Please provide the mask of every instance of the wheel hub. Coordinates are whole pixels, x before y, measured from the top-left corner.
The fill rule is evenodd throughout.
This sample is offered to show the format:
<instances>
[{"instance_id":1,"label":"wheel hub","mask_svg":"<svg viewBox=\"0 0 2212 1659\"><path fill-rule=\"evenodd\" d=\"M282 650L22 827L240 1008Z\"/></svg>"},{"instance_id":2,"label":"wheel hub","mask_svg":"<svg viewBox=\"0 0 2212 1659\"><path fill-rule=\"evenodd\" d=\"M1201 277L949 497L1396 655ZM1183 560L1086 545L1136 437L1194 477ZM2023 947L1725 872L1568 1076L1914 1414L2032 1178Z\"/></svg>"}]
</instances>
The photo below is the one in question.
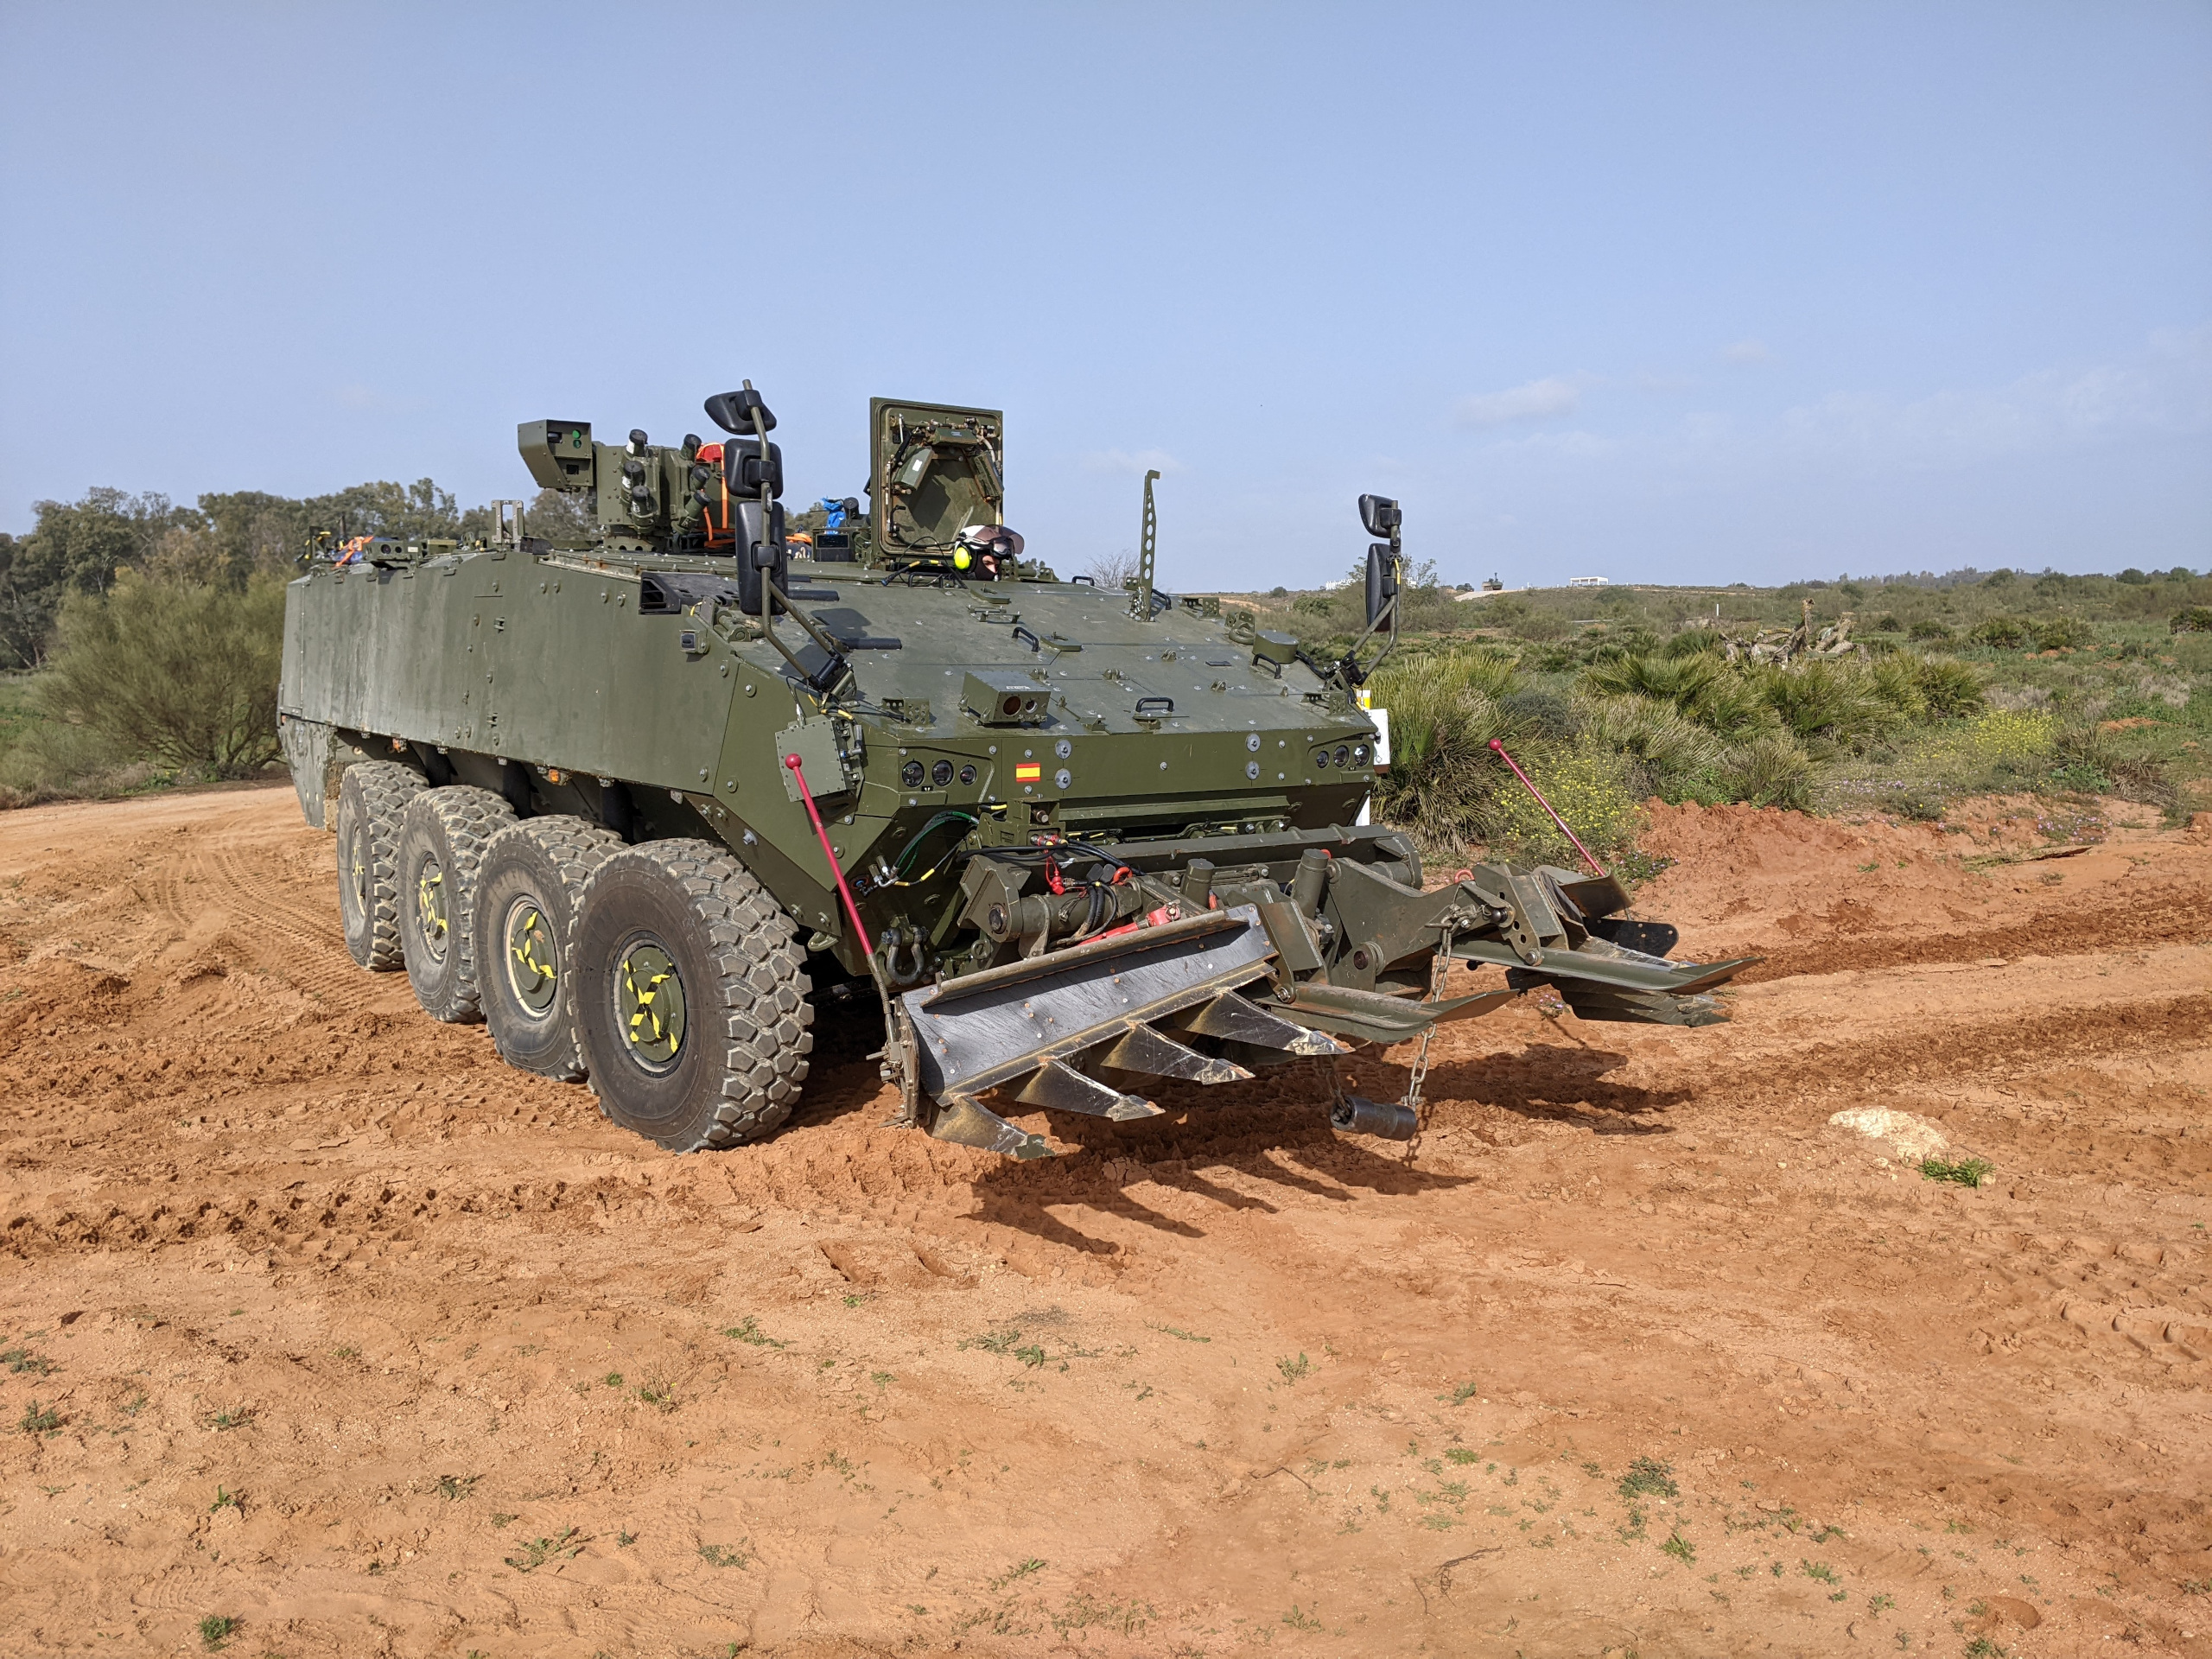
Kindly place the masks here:
<instances>
[{"instance_id":1,"label":"wheel hub","mask_svg":"<svg viewBox=\"0 0 2212 1659\"><path fill-rule=\"evenodd\" d=\"M672 957L658 941L645 938L633 942L622 950L614 977L617 1022L628 1055L647 1071L660 1073L672 1069L679 1058L685 1033L686 1005L683 984Z\"/></svg>"},{"instance_id":2,"label":"wheel hub","mask_svg":"<svg viewBox=\"0 0 2212 1659\"><path fill-rule=\"evenodd\" d=\"M533 899L524 898L510 906L505 931L506 970L517 1002L531 1016L542 1019L552 1012L559 995L558 963L552 927L541 906Z\"/></svg>"},{"instance_id":3,"label":"wheel hub","mask_svg":"<svg viewBox=\"0 0 2212 1659\"><path fill-rule=\"evenodd\" d=\"M348 843L350 879L346 895L354 920L367 914L369 908L369 870L362 832L357 827Z\"/></svg>"},{"instance_id":4,"label":"wheel hub","mask_svg":"<svg viewBox=\"0 0 2212 1659\"><path fill-rule=\"evenodd\" d=\"M417 880L416 910L419 931L434 960L442 961L447 952L448 922L442 869L435 859L424 859Z\"/></svg>"}]
</instances>

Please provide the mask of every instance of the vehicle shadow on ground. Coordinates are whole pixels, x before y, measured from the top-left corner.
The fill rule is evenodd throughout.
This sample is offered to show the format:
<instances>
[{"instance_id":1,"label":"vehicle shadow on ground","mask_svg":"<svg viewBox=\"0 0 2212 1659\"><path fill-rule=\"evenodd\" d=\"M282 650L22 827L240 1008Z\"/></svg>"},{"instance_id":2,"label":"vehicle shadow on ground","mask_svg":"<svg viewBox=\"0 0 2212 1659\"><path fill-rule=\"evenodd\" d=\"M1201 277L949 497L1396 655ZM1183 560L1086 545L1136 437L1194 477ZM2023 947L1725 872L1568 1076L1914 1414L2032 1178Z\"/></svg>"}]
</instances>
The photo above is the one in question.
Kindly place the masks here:
<instances>
[{"instance_id":1,"label":"vehicle shadow on ground","mask_svg":"<svg viewBox=\"0 0 2212 1659\"><path fill-rule=\"evenodd\" d=\"M1172 1084L1154 1091L1163 1116L1125 1124L1053 1120L1048 1130L1064 1151L1052 1160L1008 1164L985 1172L973 1182L974 1217L1094 1254L1116 1255L1122 1246L1084 1230L1070 1215L1088 1209L1179 1238L1208 1236L1203 1216L1170 1215L1130 1190L1144 1184L1163 1188L1227 1213L1279 1214L1294 1198L1348 1206L1369 1197L1402 1196L1467 1185L1471 1178L1424 1170L1407 1162L1402 1144L1337 1135L1327 1124L1325 1102L1285 1083L1268 1083L1260 1098L1215 1104L1224 1091Z\"/></svg>"},{"instance_id":2,"label":"vehicle shadow on ground","mask_svg":"<svg viewBox=\"0 0 2212 1659\"><path fill-rule=\"evenodd\" d=\"M1467 1104L1535 1121L1568 1122L1587 1126L1598 1135L1670 1135L1675 1128L1665 1117L1669 1109L1692 1098L1695 1091L1687 1088L1653 1088L1610 1080L1609 1075L1628 1065L1628 1056L1604 1049L1547 1044L1527 1046L1516 1052L1471 1057L1439 1063L1430 1070L1424 1094L1432 1105L1432 1119L1452 1116L1452 1108ZM1403 1066L1384 1068L1393 1078L1403 1079Z\"/></svg>"}]
</instances>

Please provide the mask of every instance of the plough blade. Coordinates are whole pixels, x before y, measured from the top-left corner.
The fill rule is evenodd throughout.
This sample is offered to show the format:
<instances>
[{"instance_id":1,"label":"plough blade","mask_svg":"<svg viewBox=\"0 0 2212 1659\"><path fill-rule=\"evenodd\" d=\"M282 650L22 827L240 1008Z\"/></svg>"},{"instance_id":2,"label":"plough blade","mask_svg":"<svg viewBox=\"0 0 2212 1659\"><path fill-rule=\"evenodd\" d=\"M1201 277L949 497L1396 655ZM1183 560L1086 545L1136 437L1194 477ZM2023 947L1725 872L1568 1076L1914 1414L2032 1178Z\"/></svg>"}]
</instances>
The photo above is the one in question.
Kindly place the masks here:
<instances>
[{"instance_id":1,"label":"plough blade","mask_svg":"<svg viewBox=\"0 0 2212 1659\"><path fill-rule=\"evenodd\" d=\"M1417 1039L1437 1024L1485 1014L1521 995L1517 990L1484 992L1434 1002L1347 988L1311 983L1300 986L1292 1001L1283 1007L1300 1021L1341 1037L1386 1046Z\"/></svg>"},{"instance_id":2,"label":"plough blade","mask_svg":"<svg viewBox=\"0 0 2212 1659\"><path fill-rule=\"evenodd\" d=\"M1728 1022L1727 1010L1711 995L1624 990L1585 981L1561 980L1550 982L1575 1016L1584 1020L1675 1025L1691 1028ZM1533 988L1536 975L1525 975Z\"/></svg>"},{"instance_id":3,"label":"plough blade","mask_svg":"<svg viewBox=\"0 0 2212 1659\"><path fill-rule=\"evenodd\" d=\"M1222 1039L1258 1049L1276 1049L1294 1057L1331 1056L1345 1052L1330 1036L1280 1017L1234 994L1225 994L1163 1022L1170 1031Z\"/></svg>"},{"instance_id":4,"label":"plough blade","mask_svg":"<svg viewBox=\"0 0 2212 1659\"><path fill-rule=\"evenodd\" d=\"M1236 988L1267 976L1274 950L1254 907L1238 906L990 969L902 995L914 1033L922 1087L940 1103L930 1132L938 1137L1026 1156L1029 1138L979 1103L978 1097L996 1090L1016 1103L1122 1121L1159 1115L1159 1106L1090 1076L1100 1068L1211 1084L1249 1077L1244 1066L1190 1046L1184 1037L1221 1039L1289 1056L1342 1052L1331 1039L1236 996Z\"/></svg>"},{"instance_id":5,"label":"plough blade","mask_svg":"<svg viewBox=\"0 0 2212 1659\"><path fill-rule=\"evenodd\" d=\"M1119 1038L1090 1052L1090 1058L1098 1065L1107 1069L1211 1084L1248 1079L1253 1074L1230 1060L1200 1052L1169 1038L1151 1026L1131 1026Z\"/></svg>"},{"instance_id":6,"label":"plough blade","mask_svg":"<svg viewBox=\"0 0 2212 1659\"><path fill-rule=\"evenodd\" d=\"M934 1138L1025 1160L1052 1156L1051 1150L1042 1137L1020 1130L966 1096L952 1095L943 1097L930 1132Z\"/></svg>"},{"instance_id":7,"label":"plough blade","mask_svg":"<svg viewBox=\"0 0 2212 1659\"><path fill-rule=\"evenodd\" d=\"M1453 941L1450 954L1471 963L1494 964L1556 982L1582 981L1622 991L1691 995L1716 987L1763 958L1749 957L1713 963L1678 963L1625 951L1601 957L1567 949L1546 947L1536 962L1526 962L1509 946L1489 940L1460 938Z\"/></svg>"},{"instance_id":8,"label":"plough blade","mask_svg":"<svg viewBox=\"0 0 2212 1659\"><path fill-rule=\"evenodd\" d=\"M1145 1097L1125 1094L1055 1059L1039 1068L1011 1091L1014 1101L1025 1105L1075 1112L1119 1121L1160 1116L1163 1109Z\"/></svg>"}]
</instances>

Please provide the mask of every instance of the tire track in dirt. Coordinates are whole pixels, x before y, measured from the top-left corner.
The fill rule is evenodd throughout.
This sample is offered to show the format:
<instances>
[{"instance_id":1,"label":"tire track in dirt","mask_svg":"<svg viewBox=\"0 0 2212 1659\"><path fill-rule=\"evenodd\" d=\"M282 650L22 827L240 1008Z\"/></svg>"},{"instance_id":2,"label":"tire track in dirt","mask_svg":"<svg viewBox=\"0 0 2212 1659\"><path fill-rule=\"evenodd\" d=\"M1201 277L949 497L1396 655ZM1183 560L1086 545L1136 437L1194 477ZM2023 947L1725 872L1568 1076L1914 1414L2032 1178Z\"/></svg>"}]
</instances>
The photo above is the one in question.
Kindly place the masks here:
<instances>
[{"instance_id":1,"label":"tire track in dirt","mask_svg":"<svg viewBox=\"0 0 2212 1659\"><path fill-rule=\"evenodd\" d=\"M0 1437L0 1596L46 1632L138 1629L148 1644L188 1646L200 1611L244 1611L251 1643L302 1656L453 1649L893 1651L1212 1651L1232 1614L1266 1630L1293 1605L1368 1651L1457 1650L1484 1610L1511 1602L1528 1650L1753 1651L1786 1629L1808 1652L1940 1646L1972 1598L2012 1597L2053 1652L2126 1637L2178 1648L2204 1552L2205 1275L2212 990L2185 956L2212 849L2144 837L2140 860L2070 861L2067 888L1974 884L1972 938L1911 891L1866 899L1843 836L1692 895L1801 925L1778 983L1739 1001L1734 1026L1698 1033L1547 1020L1525 1002L1439 1039L1430 1124L1412 1152L1329 1132L1315 1076L1291 1070L1237 1090L1163 1090L1164 1116L1127 1126L1044 1121L1069 1156L1014 1165L893 1128L861 1025L824 1038L800 1113L772 1140L711 1157L670 1158L607 1124L588 1093L503 1069L480 1033L430 1022L397 976L360 976L338 950L328 842L276 799L79 815L68 849L41 855L10 931L102 927L115 963L0 962L0 991L67 1044L0 1061L0 1254L18 1261L0 1334L55 1361L55 1380L0 1372L8 1414L59 1399L62 1432ZM1980 1192L1933 1185L1825 1119L1871 1099L1923 1111L2001 1176ZM1669 1464L1681 1492L1638 1538L1618 1490L1637 1456ZM179 933L213 917L231 974L179 980ZM319 1008L264 974L318 961L346 1001ZM1948 967L2011 935L2037 941L2032 968ZM573 1525L581 1554L524 1575L508 1559ZM1370 1053L1349 1064L1363 1092L1395 1093L1404 1067ZM1826 1560L1849 1596L1768 1565ZM1098 1624L1096 1609L1132 1597L1151 1623ZM1678 1523L1697 1568L1659 1551ZM1731 842L1755 867L1764 820ZM217 1480L247 1506L211 1511Z\"/></svg>"},{"instance_id":2,"label":"tire track in dirt","mask_svg":"<svg viewBox=\"0 0 2212 1659\"><path fill-rule=\"evenodd\" d=\"M2212 944L2212 898L2199 889L2174 887L2094 906L2049 908L2024 921L1924 935L1877 935L1825 939L1805 946L1779 948L1765 954L1767 959L1738 975L1735 982L1748 985L1791 977L1977 961L1997 957L2087 956L2171 944Z\"/></svg>"}]
</instances>

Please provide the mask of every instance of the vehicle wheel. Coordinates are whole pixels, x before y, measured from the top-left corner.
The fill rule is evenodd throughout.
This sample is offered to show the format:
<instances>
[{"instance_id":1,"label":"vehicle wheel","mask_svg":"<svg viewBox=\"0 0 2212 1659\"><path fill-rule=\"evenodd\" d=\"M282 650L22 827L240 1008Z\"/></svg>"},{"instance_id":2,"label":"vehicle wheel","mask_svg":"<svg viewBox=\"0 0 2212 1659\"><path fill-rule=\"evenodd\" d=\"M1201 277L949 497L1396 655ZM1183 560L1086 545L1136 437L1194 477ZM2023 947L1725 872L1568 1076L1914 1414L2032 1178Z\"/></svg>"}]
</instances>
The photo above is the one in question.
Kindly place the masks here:
<instances>
[{"instance_id":1,"label":"vehicle wheel","mask_svg":"<svg viewBox=\"0 0 2212 1659\"><path fill-rule=\"evenodd\" d=\"M478 970L481 1007L495 1046L507 1064L564 1082L578 1082L587 1075L567 995L566 964L579 898L590 873L626 846L619 834L581 817L563 816L520 821L496 832L486 845L478 870L475 904L482 954Z\"/></svg>"},{"instance_id":2,"label":"vehicle wheel","mask_svg":"<svg viewBox=\"0 0 2212 1659\"><path fill-rule=\"evenodd\" d=\"M397 880L398 845L403 812L409 800L426 788L423 779L408 767L390 762L359 762L343 772L335 819L336 849L341 918L348 952L359 965L374 971L389 971L403 965Z\"/></svg>"},{"instance_id":3,"label":"vehicle wheel","mask_svg":"<svg viewBox=\"0 0 2212 1659\"><path fill-rule=\"evenodd\" d=\"M591 873L581 898L570 955L571 1005L592 1086L608 1117L676 1152L729 1147L767 1134L788 1117L797 1103L812 1042L809 983L790 921L753 875L725 849L704 840L658 841L616 853Z\"/></svg>"},{"instance_id":4,"label":"vehicle wheel","mask_svg":"<svg viewBox=\"0 0 2212 1659\"><path fill-rule=\"evenodd\" d=\"M493 835L515 819L512 807L500 796L476 787L458 785L426 790L410 801L404 814L399 849L400 938L410 979L420 1005L436 1020L471 1024L480 1020L474 903L478 870L486 845Z\"/></svg>"}]
</instances>

